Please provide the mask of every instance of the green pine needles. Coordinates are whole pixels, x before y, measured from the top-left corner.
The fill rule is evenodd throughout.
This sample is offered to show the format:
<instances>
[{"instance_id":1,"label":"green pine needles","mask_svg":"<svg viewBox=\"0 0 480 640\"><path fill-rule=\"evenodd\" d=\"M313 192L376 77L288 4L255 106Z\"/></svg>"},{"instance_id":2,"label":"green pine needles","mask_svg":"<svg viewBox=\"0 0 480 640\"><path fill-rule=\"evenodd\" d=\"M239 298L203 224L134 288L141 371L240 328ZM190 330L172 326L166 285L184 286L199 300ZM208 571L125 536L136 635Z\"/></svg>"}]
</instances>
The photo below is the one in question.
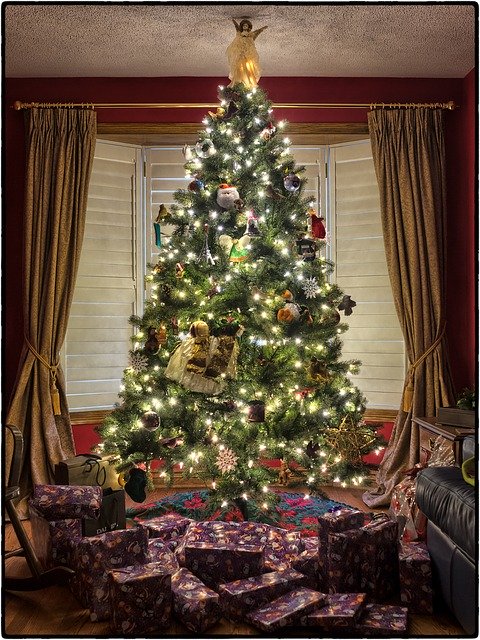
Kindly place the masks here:
<instances>
[{"instance_id":1,"label":"green pine needles","mask_svg":"<svg viewBox=\"0 0 480 640\"><path fill-rule=\"evenodd\" d=\"M185 149L185 170L191 181L189 188L175 192L175 203L160 221L174 230L159 250L159 259L146 277L150 294L143 317L130 318L136 329L120 395L122 401L99 428L104 452L118 455L120 470L161 459L163 476L172 481L174 468L182 468L184 475L202 479L210 490L210 505L240 504L246 517L272 516L279 470L268 461L283 460L280 480L306 483L313 492L328 482L360 482L366 470L361 457L382 444L373 427L364 423L365 398L351 380L361 363L341 360L341 334L348 329L337 309L344 295L329 279L333 266L325 257L325 240L308 228L310 202L304 197L303 167L296 166L281 125L273 120L271 104L260 89L248 90L242 84L219 89L220 107L203 118L204 128L195 147Z\"/></svg>"}]
</instances>

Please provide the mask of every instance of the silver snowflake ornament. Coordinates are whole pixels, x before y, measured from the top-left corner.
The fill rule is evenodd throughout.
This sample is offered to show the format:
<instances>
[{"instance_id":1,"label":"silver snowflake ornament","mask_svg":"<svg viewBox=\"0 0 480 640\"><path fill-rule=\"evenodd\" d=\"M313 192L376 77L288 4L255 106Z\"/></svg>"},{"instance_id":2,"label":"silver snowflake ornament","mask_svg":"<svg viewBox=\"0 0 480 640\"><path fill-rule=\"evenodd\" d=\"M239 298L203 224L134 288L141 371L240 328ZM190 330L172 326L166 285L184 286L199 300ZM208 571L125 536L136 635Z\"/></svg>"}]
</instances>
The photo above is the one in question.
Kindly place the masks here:
<instances>
[{"instance_id":1,"label":"silver snowflake ornament","mask_svg":"<svg viewBox=\"0 0 480 640\"><path fill-rule=\"evenodd\" d=\"M218 455L216 459L216 465L222 474L226 473L233 470L236 467L238 458L232 450L228 448L220 450Z\"/></svg>"},{"instance_id":2,"label":"silver snowflake ornament","mask_svg":"<svg viewBox=\"0 0 480 640\"><path fill-rule=\"evenodd\" d=\"M130 352L129 357L129 367L136 372L141 372L146 370L148 366L148 358L144 354L137 352Z\"/></svg>"},{"instance_id":3,"label":"silver snowflake ornament","mask_svg":"<svg viewBox=\"0 0 480 640\"><path fill-rule=\"evenodd\" d=\"M315 277L309 277L305 282L302 288L303 288L306 298L313 298L317 296L320 290L318 283Z\"/></svg>"}]
</instances>

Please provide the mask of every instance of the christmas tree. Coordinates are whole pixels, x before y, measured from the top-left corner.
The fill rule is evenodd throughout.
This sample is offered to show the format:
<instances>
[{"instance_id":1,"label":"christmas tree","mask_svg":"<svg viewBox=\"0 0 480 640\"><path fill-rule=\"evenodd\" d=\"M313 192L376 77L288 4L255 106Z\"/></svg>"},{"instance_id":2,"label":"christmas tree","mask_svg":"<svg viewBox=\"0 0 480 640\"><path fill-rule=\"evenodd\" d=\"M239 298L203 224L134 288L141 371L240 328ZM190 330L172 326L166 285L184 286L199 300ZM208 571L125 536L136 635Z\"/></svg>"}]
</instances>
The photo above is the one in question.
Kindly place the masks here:
<instances>
[{"instance_id":1,"label":"christmas tree","mask_svg":"<svg viewBox=\"0 0 480 640\"><path fill-rule=\"evenodd\" d=\"M99 428L105 452L117 454L120 469L129 469L159 459L163 460L163 475L170 480L176 463L187 476L201 477L210 489L211 508L236 503L249 518L270 512L276 496L271 484L299 480L315 491L327 482L359 482L366 471L361 457L380 444L373 427L364 423L365 398L351 380L361 363L341 360L341 334L348 329L339 312L349 315L356 303L328 280L334 266L325 258L325 230L323 220L302 195L305 185L302 167L296 166L282 129L285 123L273 121L271 104L262 89L239 83L219 90L220 105L215 112L208 112L196 146L184 148L186 173L191 181L187 189L177 191L169 211L162 204L156 224L157 239L161 237L160 225L173 225L173 235L159 248L159 259L146 277L151 292L143 317L130 318L136 329L121 392L122 402ZM282 461L280 469L268 463L272 460Z\"/></svg>"}]
</instances>

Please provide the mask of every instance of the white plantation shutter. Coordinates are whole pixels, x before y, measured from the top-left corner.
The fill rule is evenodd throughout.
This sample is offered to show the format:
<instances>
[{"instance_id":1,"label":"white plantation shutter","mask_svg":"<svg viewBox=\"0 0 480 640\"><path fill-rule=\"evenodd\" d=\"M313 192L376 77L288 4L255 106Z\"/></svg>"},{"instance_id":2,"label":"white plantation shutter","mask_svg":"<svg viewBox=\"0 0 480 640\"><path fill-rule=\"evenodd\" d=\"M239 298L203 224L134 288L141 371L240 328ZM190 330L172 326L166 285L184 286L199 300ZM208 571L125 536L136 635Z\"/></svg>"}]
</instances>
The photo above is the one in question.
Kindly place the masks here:
<instances>
[{"instance_id":1,"label":"white plantation shutter","mask_svg":"<svg viewBox=\"0 0 480 640\"><path fill-rule=\"evenodd\" d=\"M343 347L342 354L345 359L357 358L362 361L361 373L353 378L355 385L359 387L368 399L368 408L387 409L396 409L400 406L405 370L405 358L404 341L395 310L387 269L380 215L379 195L372 157L370 141L357 142L331 146L329 152L329 213L327 225L331 233L332 258L335 263L335 280L339 287L357 303L352 315L342 318L349 326L349 330L342 335Z\"/></svg>"},{"instance_id":2,"label":"white plantation shutter","mask_svg":"<svg viewBox=\"0 0 480 640\"><path fill-rule=\"evenodd\" d=\"M155 244L155 237L153 229L153 224L158 214L160 204L164 204L168 210L174 202L173 193L179 189L186 189L191 179L186 179L184 167L185 159L182 150L182 145L169 145L167 146L150 147L145 149L145 173L147 189L146 206L146 246L147 262L153 263L157 261L158 249ZM161 223L162 243L172 232L173 226Z\"/></svg>"},{"instance_id":3,"label":"white plantation shutter","mask_svg":"<svg viewBox=\"0 0 480 640\"><path fill-rule=\"evenodd\" d=\"M127 320L132 313L139 312L141 305L143 264L141 247L142 233L137 233L137 224L141 223L141 147L101 141L97 141L88 197L85 232L79 268L63 353L68 402L71 411L111 408L118 399L118 392L128 358L129 340L133 330Z\"/></svg>"}]
</instances>

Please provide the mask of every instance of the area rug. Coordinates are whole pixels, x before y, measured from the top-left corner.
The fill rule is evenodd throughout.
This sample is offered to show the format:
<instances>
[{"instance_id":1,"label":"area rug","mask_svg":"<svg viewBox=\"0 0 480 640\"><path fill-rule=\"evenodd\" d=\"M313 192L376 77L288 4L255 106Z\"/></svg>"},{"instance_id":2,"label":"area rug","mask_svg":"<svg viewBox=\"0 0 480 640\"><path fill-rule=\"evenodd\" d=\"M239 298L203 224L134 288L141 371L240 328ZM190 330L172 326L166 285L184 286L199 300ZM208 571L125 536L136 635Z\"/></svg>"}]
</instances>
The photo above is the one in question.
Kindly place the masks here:
<instances>
[{"instance_id":1,"label":"area rug","mask_svg":"<svg viewBox=\"0 0 480 640\"><path fill-rule=\"evenodd\" d=\"M240 522L244 519L239 509L235 507L224 509L217 509L213 514L208 510L207 505L208 490L198 490L172 494L156 501L127 509L127 517L136 521L144 521L168 513L176 513L197 520L216 520ZM325 513L342 508L354 509L349 505L337 502L324 497L312 496L305 500L304 494L296 493L277 492L279 500L275 506L275 516L270 522L276 526L289 530L299 530L303 536L313 536L318 535L317 517Z\"/></svg>"}]
</instances>

